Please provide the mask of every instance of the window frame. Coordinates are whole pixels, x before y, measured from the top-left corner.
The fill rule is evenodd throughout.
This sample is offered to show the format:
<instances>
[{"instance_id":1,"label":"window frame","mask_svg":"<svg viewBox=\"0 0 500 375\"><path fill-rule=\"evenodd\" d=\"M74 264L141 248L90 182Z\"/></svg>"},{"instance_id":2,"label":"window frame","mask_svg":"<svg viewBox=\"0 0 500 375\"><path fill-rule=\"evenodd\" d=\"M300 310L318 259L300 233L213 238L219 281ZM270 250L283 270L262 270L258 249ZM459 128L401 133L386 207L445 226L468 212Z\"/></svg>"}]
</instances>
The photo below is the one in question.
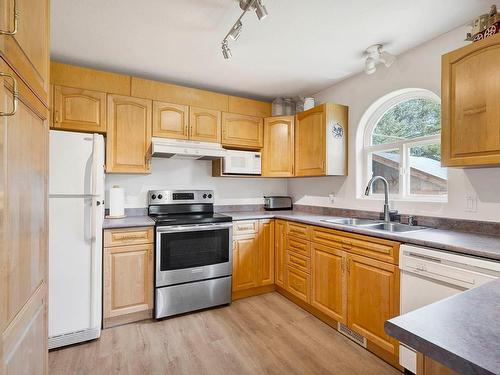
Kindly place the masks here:
<instances>
[{"instance_id":1,"label":"window frame","mask_svg":"<svg viewBox=\"0 0 500 375\"><path fill-rule=\"evenodd\" d=\"M399 104L414 99L429 99L441 105L441 100L439 96L429 90L423 89L411 89L397 92L389 97L379 105L371 114L366 121L363 138L363 165L364 171L362 179L365 187L372 176L372 159L371 155L375 152L398 150L400 155L399 178L399 190L397 194L391 193L393 199L405 201L436 202L448 202L448 193L441 195L417 194L411 194L410 189L410 179L409 150L414 147L435 144L441 144L441 132L434 135L424 136L388 143L376 145L372 145L372 135L381 118L390 110ZM362 195L366 199L373 199L378 200L383 199L383 194L374 194L367 196Z\"/></svg>"}]
</instances>

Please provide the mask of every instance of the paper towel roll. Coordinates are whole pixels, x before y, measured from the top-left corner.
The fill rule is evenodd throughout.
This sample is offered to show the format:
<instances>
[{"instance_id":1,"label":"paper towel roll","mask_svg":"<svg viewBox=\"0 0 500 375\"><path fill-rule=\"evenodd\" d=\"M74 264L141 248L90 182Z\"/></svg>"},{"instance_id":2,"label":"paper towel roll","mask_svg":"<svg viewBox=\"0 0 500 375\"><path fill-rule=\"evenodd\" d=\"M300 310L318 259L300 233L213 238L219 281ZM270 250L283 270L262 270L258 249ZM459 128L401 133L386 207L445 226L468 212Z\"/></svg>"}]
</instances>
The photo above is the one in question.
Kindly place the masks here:
<instances>
[{"instance_id":1,"label":"paper towel roll","mask_svg":"<svg viewBox=\"0 0 500 375\"><path fill-rule=\"evenodd\" d=\"M124 215L125 194L124 189L117 185L115 185L110 189L109 198L110 196L109 217L123 217Z\"/></svg>"}]
</instances>

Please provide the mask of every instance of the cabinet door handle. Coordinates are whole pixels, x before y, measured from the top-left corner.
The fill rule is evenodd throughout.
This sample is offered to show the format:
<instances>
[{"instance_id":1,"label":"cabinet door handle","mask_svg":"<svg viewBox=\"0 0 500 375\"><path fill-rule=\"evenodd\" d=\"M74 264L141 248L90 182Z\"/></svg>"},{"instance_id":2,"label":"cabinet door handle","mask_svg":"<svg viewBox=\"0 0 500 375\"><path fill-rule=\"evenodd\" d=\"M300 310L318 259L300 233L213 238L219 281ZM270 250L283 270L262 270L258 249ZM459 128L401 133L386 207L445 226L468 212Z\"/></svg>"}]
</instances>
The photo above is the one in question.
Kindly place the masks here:
<instances>
[{"instance_id":1,"label":"cabinet door handle","mask_svg":"<svg viewBox=\"0 0 500 375\"><path fill-rule=\"evenodd\" d=\"M13 29L11 30L0 30L0 35L15 35L18 31L18 23L20 15L20 12L17 5L17 0L13 0L13 13L14 11L13 20Z\"/></svg>"},{"instance_id":2,"label":"cabinet door handle","mask_svg":"<svg viewBox=\"0 0 500 375\"><path fill-rule=\"evenodd\" d=\"M12 110L9 112L0 112L0 116L12 116L17 112L19 93L18 88L17 81L14 76L8 73L6 73L0 72L0 77L4 77L9 78L12 80L13 84L13 93Z\"/></svg>"}]
</instances>

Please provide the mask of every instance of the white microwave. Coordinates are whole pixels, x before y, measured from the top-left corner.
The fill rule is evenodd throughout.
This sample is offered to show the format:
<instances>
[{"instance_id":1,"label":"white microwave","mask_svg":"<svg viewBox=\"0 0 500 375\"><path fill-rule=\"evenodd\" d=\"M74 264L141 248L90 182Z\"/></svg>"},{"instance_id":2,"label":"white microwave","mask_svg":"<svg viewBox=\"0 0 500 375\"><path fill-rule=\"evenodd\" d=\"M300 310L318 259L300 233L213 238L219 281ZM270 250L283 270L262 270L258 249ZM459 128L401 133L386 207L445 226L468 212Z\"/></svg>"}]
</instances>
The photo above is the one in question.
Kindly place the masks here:
<instances>
[{"instance_id":1,"label":"white microwave","mask_svg":"<svg viewBox=\"0 0 500 375\"><path fill-rule=\"evenodd\" d=\"M222 164L222 170L223 174L236 174L259 175L261 174L261 152L238 151L232 150L227 150L226 156L223 157Z\"/></svg>"}]
</instances>

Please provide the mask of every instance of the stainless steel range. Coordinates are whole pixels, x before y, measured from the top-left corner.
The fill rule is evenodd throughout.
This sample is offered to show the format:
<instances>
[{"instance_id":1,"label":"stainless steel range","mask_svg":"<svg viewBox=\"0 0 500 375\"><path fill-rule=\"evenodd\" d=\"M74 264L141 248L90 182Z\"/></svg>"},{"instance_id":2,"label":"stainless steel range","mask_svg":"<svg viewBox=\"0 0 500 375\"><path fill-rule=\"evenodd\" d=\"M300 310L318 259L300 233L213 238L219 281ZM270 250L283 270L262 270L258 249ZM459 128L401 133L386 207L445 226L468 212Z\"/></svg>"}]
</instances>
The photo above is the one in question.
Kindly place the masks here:
<instances>
[{"instance_id":1,"label":"stainless steel range","mask_svg":"<svg viewBox=\"0 0 500 375\"><path fill-rule=\"evenodd\" d=\"M155 220L155 254L155 318L161 318L204 308L231 303L232 262L232 217L213 212L214 192L209 190L189 190L177 191L155 190L149 192L149 216Z\"/></svg>"}]
</instances>

